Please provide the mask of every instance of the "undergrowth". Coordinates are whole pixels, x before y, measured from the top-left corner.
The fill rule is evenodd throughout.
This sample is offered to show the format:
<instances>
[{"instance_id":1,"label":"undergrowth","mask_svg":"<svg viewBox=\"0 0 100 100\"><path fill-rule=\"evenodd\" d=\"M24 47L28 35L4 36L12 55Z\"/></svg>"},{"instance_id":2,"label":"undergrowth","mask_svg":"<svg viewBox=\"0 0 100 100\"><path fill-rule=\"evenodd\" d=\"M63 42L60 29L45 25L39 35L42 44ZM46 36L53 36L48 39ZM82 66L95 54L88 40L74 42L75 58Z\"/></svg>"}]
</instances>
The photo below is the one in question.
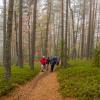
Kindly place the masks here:
<instances>
[{"instance_id":1,"label":"undergrowth","mask_svg":"<svg viewBox=\"0 0 100 100\"><path fill-rule=\"evenodd\" d=\"M61 94L65 97L74 97L80 100L100 100L100 68L96 67L93 67L91 62L85 60L81 61L83 60L74 60L76 61L71 61L69 62L71 66L65 69L62 69L58 70L57 75L58 73L58 80L60 83L60 90Z\"/></svg>"}]
</instances>

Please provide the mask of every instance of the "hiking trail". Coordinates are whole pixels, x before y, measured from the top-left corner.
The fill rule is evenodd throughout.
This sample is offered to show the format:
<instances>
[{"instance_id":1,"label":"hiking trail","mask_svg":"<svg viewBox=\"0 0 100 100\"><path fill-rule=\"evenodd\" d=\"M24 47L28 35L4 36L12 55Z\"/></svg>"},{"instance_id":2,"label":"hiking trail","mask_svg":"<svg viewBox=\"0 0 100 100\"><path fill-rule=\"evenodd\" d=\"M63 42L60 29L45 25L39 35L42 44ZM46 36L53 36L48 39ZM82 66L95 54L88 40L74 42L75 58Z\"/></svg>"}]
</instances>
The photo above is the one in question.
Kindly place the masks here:
<instances>
[{"instance_id":1,"label":"hiking trail","mask_svg":"<svg viewBox=\"0 0 100 100\"><path fill-rule=\"evenodd\" d=\"M0 100L64 100L58 91L59 87L59 82L58 84L57 79L56 72L51 73L49 72L44 72L46 73L41 73L32 80L26 83L25 85L19 86L15 89L11 91L12 92L7 95L0 98ZM72 100L74 99L68 98L65 100Z\"/></svg>"}]
</instances>

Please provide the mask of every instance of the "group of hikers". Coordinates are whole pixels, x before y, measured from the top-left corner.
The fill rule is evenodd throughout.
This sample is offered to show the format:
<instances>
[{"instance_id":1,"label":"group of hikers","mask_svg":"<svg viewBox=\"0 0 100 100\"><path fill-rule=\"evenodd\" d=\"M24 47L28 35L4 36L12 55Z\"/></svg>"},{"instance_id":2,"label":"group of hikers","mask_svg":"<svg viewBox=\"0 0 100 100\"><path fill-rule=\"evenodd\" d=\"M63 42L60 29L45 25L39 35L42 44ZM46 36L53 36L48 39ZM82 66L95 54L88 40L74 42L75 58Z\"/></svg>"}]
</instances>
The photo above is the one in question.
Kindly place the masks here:
<instances>
[{"instance_id":1,"label":"group of hikers","mask_svg":"<svg viewBox=\"0 0 100 100\"><path fill-rule=\"evenodd\" d=\"M47 59L44 55L40 60L41 66L41 70L42 72L47 71L48 71L50 65L50 69L52 73L54 70L55 65L59 65L60 61L60 58L55 56L53 57L47 57Z\"/></svg>"}]
</instances>

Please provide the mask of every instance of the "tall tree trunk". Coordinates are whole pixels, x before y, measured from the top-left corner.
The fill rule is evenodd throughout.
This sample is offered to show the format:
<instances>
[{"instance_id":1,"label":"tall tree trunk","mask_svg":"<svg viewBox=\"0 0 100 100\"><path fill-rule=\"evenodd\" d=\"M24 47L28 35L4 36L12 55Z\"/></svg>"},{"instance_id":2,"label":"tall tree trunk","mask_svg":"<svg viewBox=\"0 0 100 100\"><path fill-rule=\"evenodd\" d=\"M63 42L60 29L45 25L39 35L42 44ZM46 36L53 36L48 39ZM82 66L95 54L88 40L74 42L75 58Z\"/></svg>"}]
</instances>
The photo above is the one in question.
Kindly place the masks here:
<instances>
[{"instance_id":1,"label":"tall tree trunk","mask_svg":"<svg viewBox=\"0 0 100 100\"><path fill-rule=\"evenodd\" d=\"M75 23L74 18L74 13L72 9L71 10L71 6L70 8L72 19L72 24L73 36L73 44L72 57L73 59L76 58L76 36L75 27L74 23L75 25L74 21Z\"/></svg>"},{"instance_id":2,"label":"tall tree trunk","mask_svg":"<svg viewBox=\"0 0 100 100\"><path fill-rule=\"evenodd\" d=\"M3 22L3 66L5 66L5 48L6 50L5 46L6 36L6 0L2 0L5 2L3 2L4 6L3 11L4 9L4 14L3 17L4 15Z\"/></svg>"},{"instance_id":3,"label":"tall tree trunk","mask_svg":"<svg viewBox=\"0 0 100 100\"><path fill-rule=\"evenodd\" d=\"M94 42L95 32L96 26L95 28L96 24L96 20L97 8L97 4L95 0L94 0L93 5L93 9L92 22L92 27L91 40L91 44L90 42L91 45L90 46L91 50L95 49L94 48ZM92 50L91 52L90 57L92 57Z\"/></svg>"},{"instance_id":4,"label":"tall tree trunk","mask_svg":"<svg viewBox=\"0 0 100 100\"><path fill-rule=\"evenodd\" d=\"M87 58L91 57L90 56L91 49L90 48L91 36L91 30L92 18L92 4L93 0L90 0L90 8L89 21L88 33L87 42Z\"/></svg>"},{"instance_id":5,"label":"tall tree trunk","mask_svg":"<svg viewBox=\"0 0 100 100\"><path fill-rule=\"evenodd\" d=\"M59 53L59 45L60 41L59 43L60 39L60 15L59 18L58 28L57 31L58 29L57 36L57 55L60 56Z\"/></svg>"},{"instance_id":6,"label":"tall tree trunk","mask_svg":"<svg viewBox=\"0 0 100 100\"><path fill-rule=\"evenodd\" d=\"M63 68L64 64L64 0L62 0L61 3L61 65Z\"/></svg>"},{"instance_id":7,"label":"tall tree trunk","mask_svg":"<svg viewBox=\"0 0 100 100\"><path fill-rule=\"evenodd\" d=\"M41 38L40 42L41 46L41 57L43 55L43 51L42 53L44 41L43 38L43 28L42 30L43 24L42 24L38 26L40 26L40 31L41 35L40 33Z\"/></svg>"},{"instance_id":8,"label":"tall tree trunk","mask_svg":"<svg viewBox=\"0 0 100 100\"><path fill-rule=\"evenodd\" d=\"M34 69L34 65L35 51L35 45L36 31L36 21L37 7L37 0L34 0L33 3L34 4L33 11L33 23L32 28L31 41L31 59L30 66L33 71Z\"/></svg>"},{"instance_id":9,"label":"tall tree trunk","mask_svg":"<svg viewBox=\"0 0 100 100\"><path fill-rule=\"evenodd\" d=\"M85 30L85 14L86 6L85 8L86 2L85 4L86 0L84 0L83 15L83 19L82 32L82 36L81 49L81 58L85 57L84 56L84 42L85 34L84 36L85 32L84 34Z\"/></svg>"},{"instance_id":10,"label":"tall tree trunk","mask_svg":"<svg viewBox=\"0 0 100 100\"><path fill-rule=\"evenodd\" d=\"M41 46L41 52L43 49L43 32L41 30L41 42L40 40L41 44L40 42ZM43 54L44 53L41 53L41 57Z\"/></svg>"},{"instance_id":11,"label":"tall tree trunk","mask_svg":"<svg viewBox=\"0 0 100 100\"><path fill-rule=\"evenodd\" d=\"M4 50L5 56L4 62L5 74L5 78L8 79L10 78L11 74L11 42L12 32L12 28L13 14L13 8L14 0L9 0L9 4L8 13L7 28L7 31L5 45L5 52Z\"/></svg>"},{"instance_id":12,"label":"tall tree trunk","mask_svg":"<svg viewBox=\"0 0 100 100\"><path fill-rule=\"evenodd\" d=\"M71 44L70 36L71 38L70 33L70 23L67 24L69 24L68 31L69 29L68 34L68 59L70 56L70 52L71 48L70 50Z\"/></svg>"},{"instance_id":13,"label":"tall tree trunk","mask_svg":"<svg viewBox=\"0 0 100 100\"><path fill-rule=\"evenodd\" d=\"M65 39L65 43L64 56L64 67L68 66L67 62L68 54L68 44L67 46L68 42L67 43L68 39L68 8L69 0L66 0L66 28Z\"/></svg>"},{"instance_id":14,"label":"tall tree trunk","mask_svg":"<svg viewBox=\"0 0 100 100\"><path fill-rule=\"evenodd\" d=\"M97 30L96 43L96 49L98 49L100 44L99 34L100 34L99 32L100 28L100 19L99 21L100 17L100 13L99 11L98 20ZM100 12L100 8L99 6L99 10Z\"/></svg>"},{"instance_id":15,"label":"tall tree trunk","mask_svg":"<svg viewBox=\"0 0 100 100\"><path fill-rule=\"evenodd\" d=\"M17 30L18 26L17 24L17 20L16 16L17 18L16 12L15 10L14 14L15 22L15 28L16 40L16 57L17 55L16 63L17 67L18 65L18 35Z\"/></svg>"},{"instance_id":16,"label":"tall tree trunk","mask_svg":"<svg viewBox=\"0 0 100 100\"><path fill-rule=\"evenodd\" d=\"M72 38L73 38L71 42L72 42L72 57L73 59L76 58L76 35L75 28L75 24L74 15L75 17L73 9L71 7L71 3L69 1L69 6L71 14L72 20L72 29L73 33L72 36L73 34ZM75 1L74 3L74 9L75 7Z\"/></svg>"},{"instance_id":17,"label":"tall tree trunk","mask_svg":"<svg viewBox=\"0 0 100 100\"><path fill-rule=\"evenodd\" d=\"M45 45L45 50L44 55L47 56L47 52L48 42L49 28L50 19L51 13L51 0L48 0L48 4L47 15L47 21L46 32L45 43L44 47Z\"/></svg>"},{"instance_id":18,"label":"tall tree trunk","mask_svg":"<svg viewBox=\"0 0 100 100\"><path fill-rule=\"evenodd\" d=\"M75 39L76 46L78 41L77 40L78 39L78 34L79 34L79 23L80 23L79 14L78 13L77 30L76 30L76 39ZM77 52L78 50L76 50L76 58L78 58L78 52ZM79 12L80 13L80 12Z\"/></svg>"},{"instance_id":19,"label":"tall tree trunk","mask_svg":"<svg viewBox=\"0 0 100 100\"><path fill-rule=\"evenodd\" d=\"M23 0L19 0L19 48L18 52L19 50L18 57L18 64L22 69L23 67L23 55L22 42L22 10Z\"/></svg>"},{"instance_id":20,"label":"tall tree trunk","mask_svg":"<svg viewBox=\"0 0 100 100\"><path fill-rule=\"evenodd\" d=\"M30 11L27 16L28 18L28 43L29 55L29 60L28 58L29 62L29 66L30 65L31 59L31 54L30 50L31 52L30 42L31 44L30 39L31 39L30 36Z\"/></svg>"}]
</instances>

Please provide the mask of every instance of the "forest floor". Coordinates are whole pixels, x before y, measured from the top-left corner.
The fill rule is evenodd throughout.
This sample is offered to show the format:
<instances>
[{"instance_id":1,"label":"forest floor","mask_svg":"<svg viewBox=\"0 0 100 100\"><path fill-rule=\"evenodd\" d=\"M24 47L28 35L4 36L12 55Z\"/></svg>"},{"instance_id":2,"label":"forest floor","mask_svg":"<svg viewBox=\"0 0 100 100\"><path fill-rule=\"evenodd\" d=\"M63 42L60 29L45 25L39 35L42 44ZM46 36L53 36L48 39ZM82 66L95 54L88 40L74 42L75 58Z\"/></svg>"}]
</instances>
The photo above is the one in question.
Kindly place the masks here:
<instances>
[{"instance_id":1,"label":"forest floor","mask_svg":"<svg viewBox=\"0 0 100 100\"><path fill-rule=\"evenodd\" d=\"M59 87L59 84L57 80L56 72L50 73L51 72L46 72L42 73L42 71L38 76L26 84L22 86L18 86L16 89L11 91L12 92L7 95L0 98L0 100L64 100L58 91ZM68 98L65 100L73 100L73 98Z\"/></svg>"},{"instance_id":2,"label":"forest floor","mask_svg":"<svg viewBox=\"0 0 100 100\"><path fill-rule=\"evenodd\" d=\"M18 85L15 82L15 86L17 85L17 87L12 90L11 91L11 92L6 95L1 97L0 100L77 100L78 98L84 100L90 100L94 99L96 100L100 100L100 89L98 88L100 83L100 72L99 67L95 66L90 62L86 60L77 60L73 61L69 61L70 65L71 66L65 69L59 69L59 67L56 71L52 72L41 72L30 81L24 83L26 84L22 85Z\"/></svg>"}]
</instances>

